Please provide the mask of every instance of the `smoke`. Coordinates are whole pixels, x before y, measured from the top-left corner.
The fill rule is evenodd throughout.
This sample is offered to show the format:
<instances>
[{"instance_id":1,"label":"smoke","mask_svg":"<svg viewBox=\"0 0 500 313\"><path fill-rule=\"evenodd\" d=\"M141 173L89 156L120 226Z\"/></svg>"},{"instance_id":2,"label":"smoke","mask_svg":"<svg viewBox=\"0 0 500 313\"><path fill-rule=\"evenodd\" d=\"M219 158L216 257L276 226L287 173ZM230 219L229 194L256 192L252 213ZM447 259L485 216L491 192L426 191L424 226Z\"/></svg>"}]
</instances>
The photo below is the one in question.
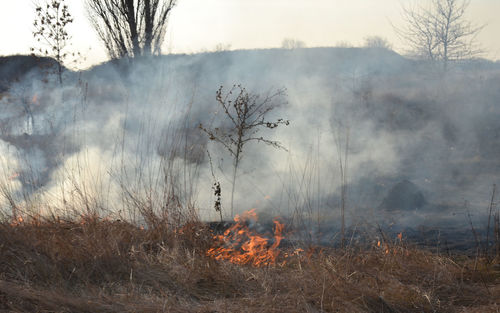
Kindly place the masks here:
<instances>
[{"instance_id":1,"label":"smoke","mask_svg":"<svg viewBox=\"0 0 500 313\"><path fill-rule=\"evenodd\" d=\"M0 140L0 167L1 171L0 182L0 204L3 208L10 207L11 203L6 195L14 194L18 194L21 190L22 186L19 180L19 174L21 166L18 161L19 154L16 148L3 141Z\"/></svg>"},{"instance_id":2,"label":"smoke","mask_svg":"<svg viewBox=\"0 0 500 313\"><path fill-rule=\"evenodd\" d=\"M429 64L415 62L383 49L333 48L314 48L291 50L276 49L165 56L146 61L136 61L132 67L109 62L80 73L68 72L63 86L54 85L51 73L34 72L13 83L1 99L0 125L2 132L0 149L3 159L2 178L20 172L18 177L5 181L20 202L35 198L47 204L44 210L59 214L69 211L73 214L93 210L126 218L136 218L138 206L147 207L157 213L176 202L185 206L194 206L204 219L214 220L219 216L213 209L213 176L222 183L223 212L227 215L230 197L232 157L223 147L208 139L197 127L200 123L216 127L228 121L215 100L215 91L222 85L227 91L235 84L242 84L249 92L263 96L280 88L287 88L286 103L270 112L268 119L284 118L291 121L290 125L260 132L259 136L280 142L287 150L276 149L261 143L249 143L245 148L237 181L236 213L257 207L262 213L287 215L293 219L320 219L326 223L338 225L340 180L339 157L345 158L348 182L347 213L348 222L394 220L406 225L437 223L449 223L464 218L463 201L468 200L472 211L479 215L487 206L491 185L498 180L498 113L500 67L488 62L459 65L446 74L436 72ZM382 203L395 185L404 180L410 181L426 200L423 207L401 207L398 212L388 212ZM2 208L8 211L8 203L2 202Z\"/></svg>"}]
</instances>

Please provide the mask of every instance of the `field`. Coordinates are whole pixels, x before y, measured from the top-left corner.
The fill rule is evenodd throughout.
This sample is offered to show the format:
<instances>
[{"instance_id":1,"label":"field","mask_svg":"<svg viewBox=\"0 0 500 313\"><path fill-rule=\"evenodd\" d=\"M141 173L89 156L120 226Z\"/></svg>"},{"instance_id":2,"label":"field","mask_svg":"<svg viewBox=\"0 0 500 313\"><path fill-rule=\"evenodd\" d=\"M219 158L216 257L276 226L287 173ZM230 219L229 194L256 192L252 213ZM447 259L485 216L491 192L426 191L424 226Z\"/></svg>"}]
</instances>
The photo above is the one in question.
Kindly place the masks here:
<instances>
[{"instance_id":1,"label":"field","mask_svg":"<svg viewBox=\"0 0 500 313\"><path fill-rule=\"evenodd\" d=\"M133 67L111 61L80 72L67 71L62 85L51 74L35 69L18 79L10 79L0 95L0 312L14 312L500 312L500 232L495 192L500 168L499 90L500 64L488 60L461 64L442 74L429 64L416 62L388 50L361 48L312 48L227 51L190 55L171 55L137 61ZM20 64L30 57L9 57Z\"/></svg>"},{"instance_id":2,"label":"field","mask_svg":"<svg viewBox=\"0 0 500 313\"><path fill-rule=\"evenodd\" d=\"M500 207L497 200L500 172L500 47L495 29L500 2L463 0L377 1L274 1L138 0L38 0L34 1L3 1L0 22L8 32L0 47L0 312L185 312L189 313L256 312L392 312L500 312Z\"/></svg>"},{"instance_id":3,"label":"field","mask_svg":"<svg viewBox=\"0 0 500 313\"><path fill-rule=\"evenodd\" d=\"M405 241L404 234L393 240L377 242L371 246L336 248L286 243L276 247L275 259L262 266L253 265L252 259L236 264L229 260L216 260L206 253L217 241L210 227L193 219L180 228L170 228L159 219L155 228L144 228L122 221L111 221L94 216L68 221L53 219L33 219L0 224L0 310L7 312L444 312L497 312L500 308L500 274L499 259L438 254L415 248ZM287 234L286 226L283 235L285 241Z\"/></svg>"}]
</instances>

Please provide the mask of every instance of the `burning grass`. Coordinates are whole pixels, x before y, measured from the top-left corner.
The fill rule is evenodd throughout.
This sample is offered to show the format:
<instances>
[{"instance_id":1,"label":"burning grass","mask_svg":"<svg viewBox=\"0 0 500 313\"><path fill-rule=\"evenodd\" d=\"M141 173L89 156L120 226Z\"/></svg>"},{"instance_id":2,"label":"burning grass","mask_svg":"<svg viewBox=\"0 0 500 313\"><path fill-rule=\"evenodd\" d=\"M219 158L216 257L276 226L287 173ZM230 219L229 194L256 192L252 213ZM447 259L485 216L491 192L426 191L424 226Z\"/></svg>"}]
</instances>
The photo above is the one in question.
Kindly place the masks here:
<instances>
[{"instance_id":1,"label":"burning grass","mask_svg":"<svg viewBox=\"0 0 500 313\"><path fill-rule=\"evenodd\" d=\"M244 212L241 216L237 214L234 220L235 224L226 230L223 235L216 235L213 237L216 247L212 247L207 251L207 255L218 260L226 260L239 265L249 264L257 267L275 264L280 252L278 248L283 237L284 225L277 220L274 220L274 239L272 244L269 243L269 239L264 236L253 231L249 227L248 223L255 223L257 220L257 215L254 208L251 211Z\"/></svg>"},{"instance_id":2,"label":"burning grass","mask_svg":"<svg viewBox=\"0 0 500 313\"><path fill-rule=\"evenodd\" d=\"M500 308L500 273L493 264L464 257L450 258L409 247L400 240L367 248L332 249L323 247L280 247L280 236L286 236L276 223L274 234L258 234L244 227L248 222L233 225L222 238L215 234L203 223L192 221L177 229L160 226L145 229L124 221L111 221L94 217L75 221L47 220L5 222L0 225L0 310L15 312L35 311L40 312L497 312ZM244 257L246 242L252 242L252 235L268 240L256 250L272 256L257 264L254 258ZM211 249L223 248L233 248L232 253L210 254ZM228 255L238 256L242 261L232 262ZM240 237L233 236L243 230Z\"/></svg>"}]
</instances>

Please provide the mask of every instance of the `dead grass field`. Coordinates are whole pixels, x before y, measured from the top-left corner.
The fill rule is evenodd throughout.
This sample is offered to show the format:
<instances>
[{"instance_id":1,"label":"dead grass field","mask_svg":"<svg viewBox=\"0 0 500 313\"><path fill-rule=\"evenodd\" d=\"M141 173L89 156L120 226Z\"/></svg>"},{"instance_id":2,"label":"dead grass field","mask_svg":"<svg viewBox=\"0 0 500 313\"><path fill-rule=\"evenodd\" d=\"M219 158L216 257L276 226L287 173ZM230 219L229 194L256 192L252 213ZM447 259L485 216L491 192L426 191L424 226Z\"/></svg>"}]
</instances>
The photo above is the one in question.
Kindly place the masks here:
<instances>
[{"instance_id":1,"label":"dead grass field","mask_svg":"<svg viewBox=\"0 0 500 313\"><path fill-rule=\"evenodd\" d=\"M362 248L334 249L323 247L304 247L304 252L296 253L283 248L275 264L262 267L235 264L225 261L216 261L205 254L213 244L213 234L203 223L191 222L178 229L168 229L160 223L153 229L144 229L123 221L108 221L96 218L88 218L76 221L45 220L27 221L15 225L5 222L0 225L0 311L5 312L498 312L500 308L500 272L497 259L492 262L468 257L450 258L409 247L402 243Z\"/></svg>"}]
</instances>

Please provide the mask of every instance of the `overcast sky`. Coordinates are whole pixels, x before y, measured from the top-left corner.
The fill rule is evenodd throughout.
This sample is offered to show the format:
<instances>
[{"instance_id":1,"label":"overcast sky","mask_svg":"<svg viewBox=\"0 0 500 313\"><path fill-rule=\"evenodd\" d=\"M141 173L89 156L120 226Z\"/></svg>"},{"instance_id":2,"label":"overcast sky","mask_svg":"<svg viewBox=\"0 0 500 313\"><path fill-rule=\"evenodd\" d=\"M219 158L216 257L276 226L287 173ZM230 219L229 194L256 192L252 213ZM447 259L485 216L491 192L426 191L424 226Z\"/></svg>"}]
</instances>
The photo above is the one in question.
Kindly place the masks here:
<instances>
[{"instance_id":1,"label":"overcast sky","mask_svg":"<svg viewBox=\"0 0 500 313\"><path fill-rule=\"evenodd\" d=\"M164 52L191 53L207 50L213 50L218 44L229 45L234 49L279 47L284 38L293 38L305 42L308 47L321 46L332 46L344 41L359 46L366 36L377 35L387 38L398 52L404 48L390 24L401 25L401 3L407 3L411 0L179 0L172 14L163 50ZM28 54L30 47L36 45L32 36L34 15L34 5L32 0L0 0L0 55L21 54ZM488 24L477 38L487 52L485 57L495 60L500 59L500 0L472 0L467 13L470 20L478 24ZM106 55L94 31L87 20L83 0L66 0L75 20L68 32L72 35L73 50L81 52L87 59L80 68L106 60Z\"/></svg>"}]
</instances>

